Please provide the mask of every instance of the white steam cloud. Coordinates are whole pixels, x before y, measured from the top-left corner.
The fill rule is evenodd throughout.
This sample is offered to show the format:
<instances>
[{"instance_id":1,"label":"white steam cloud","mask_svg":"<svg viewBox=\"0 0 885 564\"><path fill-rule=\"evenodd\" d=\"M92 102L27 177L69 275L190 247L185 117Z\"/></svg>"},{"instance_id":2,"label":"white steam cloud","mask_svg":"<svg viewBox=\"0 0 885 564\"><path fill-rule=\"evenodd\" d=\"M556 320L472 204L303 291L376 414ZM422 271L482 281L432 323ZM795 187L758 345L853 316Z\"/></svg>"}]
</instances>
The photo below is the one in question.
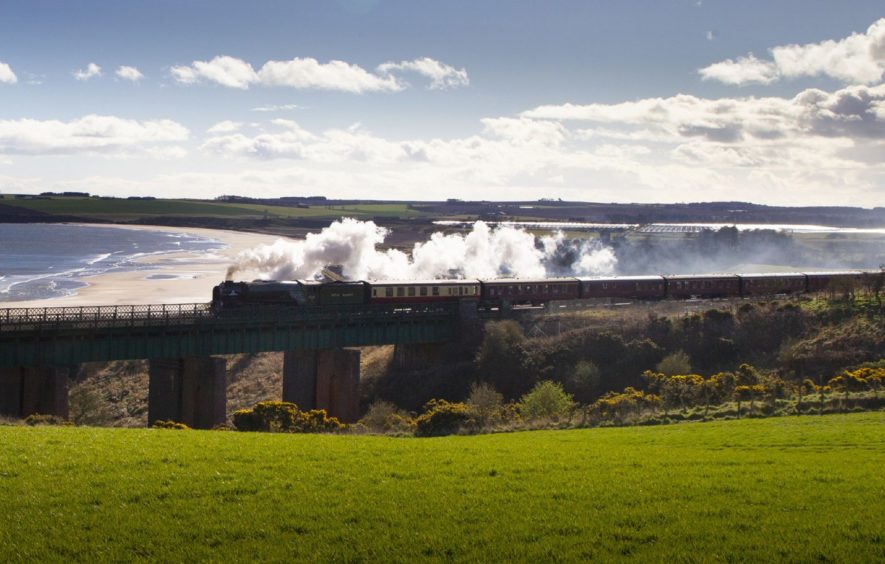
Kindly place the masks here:
<instances>
[{"instance_id":1,"label":"white steam cloud","mask_svg":"<svg viewBox=\"0 0 885 564\"><path fill-rule=\"evenodd\" d=\"M503 277L534 278L602 274L612 274L617 260L612 249L592 241L573 241L565 238L562 233L538 238L523 230L511 227L490 228L486 223L478 221L467 235L435 233L425 243L416 243L410 255L396 249L378 250L390 231L371 222L345 218L299 241L278 240L274 243L241 252L229 272L229 277L239 271L252 271L267 279L312 279L318 276L323 268L332 265L341 265L343 277L352 280L466 278L499 278Z\"/></svg>"}]
</instances>

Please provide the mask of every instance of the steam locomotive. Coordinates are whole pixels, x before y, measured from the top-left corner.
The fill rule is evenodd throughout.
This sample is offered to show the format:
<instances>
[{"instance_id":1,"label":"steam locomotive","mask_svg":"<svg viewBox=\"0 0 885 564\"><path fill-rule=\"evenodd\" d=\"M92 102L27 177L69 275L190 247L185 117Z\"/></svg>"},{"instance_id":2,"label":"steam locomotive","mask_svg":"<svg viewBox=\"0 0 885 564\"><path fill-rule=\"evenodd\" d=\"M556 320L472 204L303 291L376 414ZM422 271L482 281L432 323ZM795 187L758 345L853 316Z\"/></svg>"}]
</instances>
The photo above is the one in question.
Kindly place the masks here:
<instances>
[{"instance_id":1,"label":"steam locomotive","mask_svg":"<svg viewBox=\"0 0 885 564\"><path fill-rule=\"evenodd\" d=\"M350 281L321 282L309 280L236 282L227 280L213 288L212 307L217 311L244 306L266 304L293 306L315 306L412 303L475 300L483 307L498 308L520 305L541 305L551 301L602 298L641 300L742 297L792 294L820 291L839 285L851 286L863 283L865 279L882 274L859 271L830 271L832 272L683 275L613 276L543 279L444 280Z\"/></svg>"}]
</instances>

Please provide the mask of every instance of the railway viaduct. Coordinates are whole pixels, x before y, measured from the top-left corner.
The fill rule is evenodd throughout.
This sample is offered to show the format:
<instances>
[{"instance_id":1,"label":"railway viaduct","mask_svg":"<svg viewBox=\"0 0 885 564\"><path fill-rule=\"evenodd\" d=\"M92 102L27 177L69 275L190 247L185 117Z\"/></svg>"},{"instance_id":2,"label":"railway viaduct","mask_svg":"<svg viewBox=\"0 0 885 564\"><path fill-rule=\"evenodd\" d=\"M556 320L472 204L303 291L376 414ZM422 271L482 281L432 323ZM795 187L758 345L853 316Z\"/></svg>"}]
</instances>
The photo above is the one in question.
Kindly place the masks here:
<instances>
[{"instance_id":1,"label":"railway viaduct","mask_svg":"<svg viewBox=\"0 0 885 564\"><path fill-rule=\"evenodd\" d=\"M409 365L438 344L455 341L478 322L476 302L435 304L338 306L333 308L252 307L215 314L207 304L10 309L0 309L0 415L22 418L35 413L68 416L68 375L82 362L139 359L149 360L148 421L175 420L196 428L210 428L226 420L226 360L218 355L275 351L285 352L282 398L304 409L320 408L348 423L357 419L360 350L346 347L396 344L399 361Z\"/></svg>"}]
</instances>

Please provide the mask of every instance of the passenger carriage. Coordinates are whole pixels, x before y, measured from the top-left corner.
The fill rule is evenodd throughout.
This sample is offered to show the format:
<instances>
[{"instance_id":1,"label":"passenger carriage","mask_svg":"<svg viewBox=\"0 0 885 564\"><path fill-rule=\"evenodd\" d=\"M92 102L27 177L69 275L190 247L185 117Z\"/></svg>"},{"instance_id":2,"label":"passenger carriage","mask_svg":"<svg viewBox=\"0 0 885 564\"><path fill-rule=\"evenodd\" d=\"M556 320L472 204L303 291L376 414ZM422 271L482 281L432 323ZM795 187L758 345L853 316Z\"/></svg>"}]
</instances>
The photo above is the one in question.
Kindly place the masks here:
<instances>
[{"instance_id":1,"label":"passenger carriage","mask_svg":"<svg viewBox=\"0 0 885 564\"><path fill-rule=\"evenodd\" d=\"M478 299L480 295L480 282L476 280L429 280L417 281L397 280L371 281L368 299L368 303L415 303L426 302L455 301L465 299Z\"/></svg>"},{"instance_id":2,"label":"passenger carriage","mask_svg":"<svg viewBox=\"0 0 885 564\"><path fill-rule=\"evenodd\" d=\"M806 282L806 276L801 273L751 273L749 274L739 274L741 293L742 296L770 295L800 293L805 292Z\"/></svg>"},{"instance_id":3,"label":"passenger carriage","mask_svg":"<svg viewBox=\"0 0 885 564\"><path fill-rule=\"evenodd\" d=\"M663 299L666 295L666 282L662 276L656 275L648 275L644 276L616 276L584 277L578 278L580 286L580 298L584 299L603 298L647 299Z\"/></svg>"},{"instance_id":4,"label":"passenger carriage","mask_svg":"<svg viewBox=\"0 0 885 564\"><path fill-rule=\"evenodd\" d=\"M831 289L837 285L853 285L857 286L863 282L864 273L860 271L846 270L848 271L822 271L805 273L806 279L806 291L811 292L822 291Z\"/></svg>"},{"instance_id":5,"label":"passenger carriage","mask_svg":"<svg viewBox=\"0 0 885 564\"><path fill-rule=\"evenodd\" d=\"M555 300L571 300L579 298L579 287L578 280L574 278L561 278L557 279L506 279L482 280L481 300L486 304L493 306L520 305L539 305Z\"/></svg>"},{"instance_id":6,"label":"passenger carriage","mask_svg":"<svg viewBox=\"0 0 885 564\"><path fill-rule=\"evenodd\" d=\"M740 296L740 277L733 274L711 274L709 275L664 275L667 287L667 297L676 298L689 298L693 297L708 298Z\"/></svg>"}]
</instances>

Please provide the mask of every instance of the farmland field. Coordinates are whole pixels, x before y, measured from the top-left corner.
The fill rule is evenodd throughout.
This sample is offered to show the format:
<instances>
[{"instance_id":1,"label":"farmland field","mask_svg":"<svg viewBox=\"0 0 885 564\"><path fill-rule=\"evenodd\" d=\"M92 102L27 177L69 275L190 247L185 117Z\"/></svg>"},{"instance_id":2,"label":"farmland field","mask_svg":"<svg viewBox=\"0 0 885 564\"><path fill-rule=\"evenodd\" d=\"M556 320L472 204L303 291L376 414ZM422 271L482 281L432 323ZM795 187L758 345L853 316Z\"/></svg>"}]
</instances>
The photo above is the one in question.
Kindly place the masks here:
<instances>
[{"instance_id":1,"label":"farmland field","mask_svg":"<svg viewBox=\"0 0 885 564\"><path fill-rule=\"evenodd\" d=\"M116 220L121 221L158 216L214 217L227 218L268 217L291 218L325 218L336 219L343 216L363 218L376 217L420 217L425 215L409 208L406 204L388 203L381 204L325 205L320 204L305 208L245 203L233 203L193 200L168 200L164 199L150 200L102 199L79 197L55 197L46 199L19 199L3 198L0 203L49 214L66 215L103 220Z\"/></svg>"},{"instance_id":2,"label":"farmland field","mask_svg":"<svg viewBox=\"0 0 885 564\"><path fill-rule=\"evenodd\" d=\"M635 558L640 560L703 561L881 561L885 556L885 412L829 416L780 418L655 427L532 432L430 439L313 435L264 435L247 433L38 427L0 427L0 548L5 560L220 560L313 559L325 561L438 559L536 561Z\"/></svg>"}]
</instances>

